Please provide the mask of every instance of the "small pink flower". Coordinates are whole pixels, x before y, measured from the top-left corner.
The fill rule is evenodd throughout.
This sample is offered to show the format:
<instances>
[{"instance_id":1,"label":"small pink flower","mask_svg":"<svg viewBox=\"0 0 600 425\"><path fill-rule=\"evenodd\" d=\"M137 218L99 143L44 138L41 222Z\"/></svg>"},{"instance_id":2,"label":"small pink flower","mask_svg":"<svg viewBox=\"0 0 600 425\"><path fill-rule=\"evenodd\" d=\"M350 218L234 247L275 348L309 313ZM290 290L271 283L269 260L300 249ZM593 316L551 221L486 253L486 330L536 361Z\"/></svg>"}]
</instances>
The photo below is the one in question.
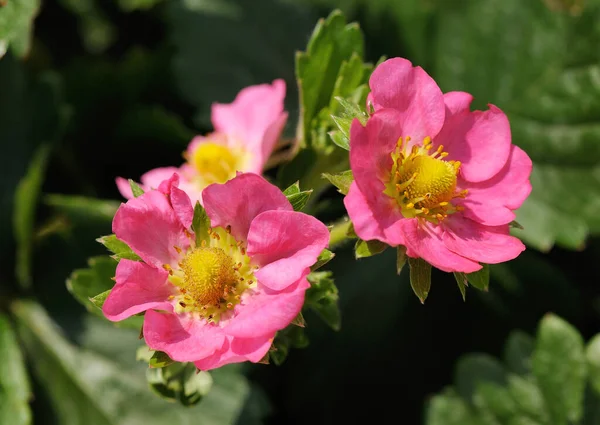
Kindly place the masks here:
<instances>
[{"instance_id":1,"label":"small pink flower","mask_svg":"<svg viewBox=\"0 0 600 425\"><path fill-rule=\"evenodd\" d=\"M241 174L224 184L213 184L206 188L203 195L206 210L211 222L208 239L197 243L191 229L193 211L189 196L178 188L177 174L150 191L121 205L114 218L113 230L117 237L127 243L144 261L120 260L116 273L116 283L103 307L104 316L113 321L119 321L145 310L143 334L150 349L166 352L174 361L193 362L199 369L208 370L230 363L261 360L269 349L277 331L287 326L301 311L306 289L310 286L306 277L321 251L327 246L330 237L326 226L311 216L295 211L280 190L253 173Z\"/></svg>"},{"instance_id":2,"label":"small pink flower","mask_svg":"<svg viewBox=\"0 0 600 425\"><path fill-rule=\"evenodd\" d=\"M234 177L238 171L261 174L264 166L275 147L287 120L288 113L284 111L285 82L279 78L271 84L264 84L247 87L240 91L234 101L229 104L212 104L211 118L215 131L207 136L197 136L192 140L184 154L186 161L181 167L164 167L151 170L141 176L141 187L145 190L157 187L162 181L167 179L175 172L181 176L180 188L186 192L194 202L201 199L202 189L213 183L223 183ZM132 192L126 179L118 177L116 181L118 189L125 198L132 199Z\"/></svg>"},{"instance_id":3,"label":"small pink flower","mask_svg":"<svg viewBox=\"0 0 600 425\"><path fill-rule=\"evenodd\" d=\"M344 202L358 236L365 240L379 240L392 246L405 245L408 256L422 259L444 271L474 272L481 268L480 263L500 263L517 257L525 248L518 239L509 235L509 223L516 218L513 210L519 208L531 191L529 178L533 164L526 153L512 144L508 119L500 109L492 105L485 111L470 111L471 95L463 92L443 93L431 77L422 69L401 58L395 58L386 61L376 68L370 79L369 105L375 110L364 128L357 119L352 124L350 136L350 165L355 179Z\"/></svg>"}]
</instances>

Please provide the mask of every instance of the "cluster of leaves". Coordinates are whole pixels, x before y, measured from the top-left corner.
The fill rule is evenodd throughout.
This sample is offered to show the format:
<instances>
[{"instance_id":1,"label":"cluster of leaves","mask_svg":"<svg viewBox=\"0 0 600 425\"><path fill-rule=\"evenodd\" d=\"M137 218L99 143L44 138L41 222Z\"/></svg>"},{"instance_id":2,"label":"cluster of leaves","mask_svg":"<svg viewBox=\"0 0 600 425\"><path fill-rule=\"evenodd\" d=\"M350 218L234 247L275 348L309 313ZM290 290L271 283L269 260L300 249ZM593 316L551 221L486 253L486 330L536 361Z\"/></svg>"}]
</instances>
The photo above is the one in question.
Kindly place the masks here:
<instances>
[{"instance_id":1,"label":"cluster of leaves","mask_svg":"<svg viewBox=\"0 0 600 425\"><path fill-rule=\"evenodd\" d=\"M434 396L428 403L425 424L430 425L442 424L447 425L514 425L519 424L542 425L595 424L600 417L600 334L595 336L586 346L578 331L564 320L555 315L547 315L541 320L535 340L523 332L515 331L510 334L505 346L504 364L489 355L481 354L469 354L462 357L457 363L455 375L455 387L445 389L442 394Z\"/></svg>"}]
</instances>

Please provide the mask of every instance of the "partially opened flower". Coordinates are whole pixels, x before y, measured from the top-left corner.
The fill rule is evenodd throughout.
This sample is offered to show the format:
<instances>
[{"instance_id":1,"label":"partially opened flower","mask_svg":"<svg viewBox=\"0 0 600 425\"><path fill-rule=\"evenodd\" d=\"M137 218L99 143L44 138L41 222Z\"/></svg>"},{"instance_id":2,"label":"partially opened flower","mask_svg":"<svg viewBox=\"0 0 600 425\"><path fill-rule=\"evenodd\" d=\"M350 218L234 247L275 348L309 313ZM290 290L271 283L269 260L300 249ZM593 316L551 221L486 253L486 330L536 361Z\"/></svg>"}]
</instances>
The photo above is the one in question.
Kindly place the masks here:
<instances>
[{"instance_id":1,"label":"partially opened flower","mask_svg":"<svg viewBox=\"0 0 600 425\"><path fill-rule=\"evenodd\" d=\"M113 220L113 230L117 237L127 243L143 261L120 260L116 273L116 284L102 307L107 319L118 321L145 310L143 333L146 343L151 349L166 352L174 361L193 362L199 369L207 370L230 363L246 361L259 362L270 348L276 332L289 325L301 310L309 283L306 278L321 251L327 246L330 237L326 226L311 216L295 211L280 190L255 174L248 173L239 175L225 184L215 184L206 188L203 195L206 212L210 220L198 241L190 229L194 213L188 196L177 187L178 175L160 184L158 190L149 191L121 205Z\"/></svg>"},{"instance_id":2,"label":"partially opened flower","mask_svg":"<svg viewBox=\"0 0 600 425\"><path fill-rule=\"evenodd\" d=\"M180 186L193 200L201 200L202 189L213 183L223 183L236 176L236 172L249 172L261 174L266 163L275 147L287 120L287 114L284 110L285 84L284 80L275 80L271 85L264 84L247 87L240 91L234 101L229 104L212 104L211 119L215 131L205 136L197 136L192 140L184 154L186 162L180 167L164 167L151 170L141 176L141 186L146 190L157 187L163 180L167 179L176 171L181 177ZM120 192L126 198L132 198L132 193L127 180L119 177L116 181Z\"/></svg>"},{"instance_id":3,"label":"partially opened flower","mask_svg":"<svg viewBox=\"0 0 600 425\"><path fill-rule=\"evenodd\" d=\"M350 163L355 179L344 201L357 235L364 240L379 240L393 246L404 245L408 256L422 259L444 271L474 272L481 268L480 263L499 263L515 258L525 247L517 238L509 236L509 223L515 219L514 211L522 204L532 190L529 180L532 164L526 153L512 144L508 119L500 109L492 105L485 111L470 111L471 95L461 92L442 93L432 78L422 69L401 58L386 60L371 75L369 102L375 111L364 128L357 119L352 124L350 136Z\"/></svg>"}]
</instances>

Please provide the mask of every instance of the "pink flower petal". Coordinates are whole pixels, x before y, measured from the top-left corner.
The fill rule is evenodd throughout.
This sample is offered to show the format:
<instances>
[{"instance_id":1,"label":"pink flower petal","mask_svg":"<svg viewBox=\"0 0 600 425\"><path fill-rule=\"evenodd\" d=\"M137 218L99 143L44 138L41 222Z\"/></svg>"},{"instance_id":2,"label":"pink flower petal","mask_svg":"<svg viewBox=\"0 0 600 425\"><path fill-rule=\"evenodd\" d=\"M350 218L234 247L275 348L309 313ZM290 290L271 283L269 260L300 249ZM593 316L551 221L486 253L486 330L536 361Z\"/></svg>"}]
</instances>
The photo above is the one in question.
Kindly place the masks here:
<instances>
[{"instance_id":1,"label":"pink flower petal","mask_svg":"<svg viewBox=\"0 0 600 425\"><path fill-rule=\"evenodd\" d=\"M173 306L166 300L174 292L172 285L167 282L168 273L164 270L155 268L141 262L122 259L119 263L116 270L116 284L111 291L102 308L104 314L110 321L119 321L146 310L151 309L171 310Z\"/></svg>"},{"instance_id":2,"label":"pink flower petal","mask_svg":"<svg viewBox=\"0 0 600 425\"><path fill-rule=\"evenodd\" d=\"M301 279L282 292L260 291L247 297L235 309L235 315L222 330L228 335L243 338L251 338L268 335L284 328L292 322L300 312L304 302L305 292L310 286L305 277L310 271L306 268Z\"/></svg>"},{"instance_id":3,"label":"pink flower petal","mask_svg":"<svg viewBox=\"0 0 600 425\"><path fill-rule=\"evenodd\" d=\"M400 123L403 130L403 136L410 136L416 141L420 141L427 136L434 138L442 127L445 117L445 108L443 96L441 91L433 79L420 67L413 67L410 61L400 58L393 58L385 61L374 70L370 78L369 84L372 91L372 98L376 110L383 108L392 108L400 111Z\"/></svg>"},{"instance_id":4,"label":"pink flower petal","mask_svg":"<svg viewBox=\"0 0 600 425\"><path fill-rule=\"evenodd\" d=\"M356 119L352 124L350 142L350 162L354 177L349 193L344 200L345 205L358 236L365 240L377 239L392 245L402 244L403 238L395 223L403 218L395 200L384 194L385 187L383 180L389 179L389 175L392 165L391 154L396 147L398 139L402 136L402 130L399 124L399 113L391 109L382 109L375 113L368 121L365 128Z\"/></svg>"},{"instance_id":5,"label":"pink flower petal","mask_svg":"<svg viewBox=\"0 0 600 425\"><path fill-rule=\"evenodd\" d=\"M176 216L178 217L181 223L186 229L191 227L194 213L189 196L185 192L178 188L180 178L178 172L172 174L169 178L161 182L158 187L158 191L167 196L172 206Z\"/></svg>"},{"instance_id":6,"label":"pink flower petal","mask_svg":"<svg viewBox=\"0 0 600 425\"><path fill-rule=\"evenodd\" d=\"M312 266L321 252L329 245L329 232L326 226L314 217L296 211L267 211L260 214L252 221L248 235L247 252L253 262L261 267L255 274L260 283L274 290L282 290L302 277L306 268Z\"/></svg>"},{"instance_id":7,"label":"pink flower petal","mask_svg":"<svg viewBox=\"0 0 600 425\"><path fill-rule=\"evenodd\" d=\"M451 91L453 92L448 92L443 95L445 105L451 115L470 111L470 105L474 97L469 93L457 91Z\"/></svg>"},{"instance_id":8,"label":"pink flower petal","mask_svg":"<svg viewBox=\"0 0 600 425\"><path fill-rule=\"evenodd\" d=\"M271 347L274 336L274 334L269 337L265 336L257 338L246 339L240 338L234 338L228 337L225 342L222 349L210 356L195 362L195 366L200 370L205 371L221 367L227 364L249 361L256 363L260 361L267 353Z\"/></svg>"},{"instance_id":9,"label":"pink flower petal","mask_svg":"<svg viewBox=\"0 0 600 425\"><path fill-rule=\"evenodd\" d=\"M505 165L509 156L511 145L511 134L509 122L505 114L498 108L490 104L490 109L486 111L465 112L453 115L447 120L439 135L434 141L434 147L441 144L449 154L446 160L457 160L461 162L460 174L462 178L470 182L481 182L489 179L498 173Z\"/></svg>"},{"instance_id":10,"label":"pink flower petal","mask_svg":"<svg viewBox=\"0 0 600 425\"><path fill-rule=\"evenodd\" d=\"M192 317L186 314L180 315L169 313L160 313L153 310L148 310L145 315L143 330L145 341L152 350L162 351L168 354L171 359L181 362L191 362L206 358L222 348L225 342L225 337L220 327L216 325L207 323L206 320Z\"/></svg>"},{"instance_id":11,"label":"pink flower petal","mask_svg":"<svg viewBox=\"0 0 600 425\"><path fill-rule=\"evenodd\" d=\"M531 191L531 185L529 180L532 168L532 161L525 152L513 144L508 161L500 172L490 179L480 183L459 182L461 189L467 189L468 193L465 199L460 202L465 207L464 216L483 224L493 226L506 224L515 219L514 210L520 207Z\"/></svg>"},{"instance_id":12,"label":"pink flower petal","mask_svg":"<svg viewBox=\"0 0 600 425\"><path fill-rule=\"evenodd\" d=\"M458 216L452 216L448 221L447 225L448 229L443 236L444 245L449 249L457 254L462 255L479 262L493 264L504 262L516 258L525 248L522 242L518 239L508 234L508 225L494 227L482 225L474 221Z\"/></svg>"},{"instance_id":13,"label":"pink flower petal","mask_svg":"<svg viewBox=\"0 0 600 425\"><path fill-rule=\"evenodd\" d=\"M273 81L272 85L264 84L247 87L240 91L233 102L229 104L213 103L212 108L212 120L215 130L226 134L230 137L239 140L244 148L260 157L268 150L267 157L271 152L274 142L280 135L272 130L267 139L265 135L273 124L277 123L276 127L280 132L285 122L283 101L284 101L286 89L284 80L279 79Z\"/></svg>"},{"instance_id":14,"label":"pink flower petal","mask_svg":"<svg viewBox=\"0 0 600 425\"><path fill-rule=\"evenodd\" d=\"M252 173L243 173L223 184L214 184L207 187L203 193L204 206L210 219L212 227L224 227L231 226L232 234L238 241L247 241L248 231L252 222L256 216L265 211L276 210L292 211L293 208L283 193L275 186L267 182L264 178Z\"/></svg>"},{"instance_id":15,"label":"pink flower petal","mask_svg":"<svg viewBox=\"0 0 600 425\"><path fill-rule=\"evenodd\" d=\"M260 149L253 150L246 164L246 168L238 171L249 172L253 172L259 174L261 174L278 141L287 121L288 115L286 111L276 118L266 129L264 133Z\"/></svg>"},{"instance_id":16,"label":"pink flower petal","mask_svg":"<svg viewBox=\"0 0 600 425\"><path fill-rule=\"evenodd\" d=\"M120 193L124 198L129 199L133 198L134 197L128 180L124 178L118 176L115 180L118 189Z\"/></svg>"},{"instance_id":17,"label":"pink flower petal","mask_svg":"<svg viewBox=\"0 0 600 425\"><path fill-rule=\"evenodd\" d=\"M381 193L382 198L379 203L382 208L377 209L377 203L373 208L356 184L356 182L352 182L348 194L344 199L344 204L351 220L356 233L362 240L378 240L386 243L392 246L404 245L404 238L401 229L400 222L405 219L398 213L394 209L394 201ZM385 201L390 205L384 205Z\"/></svg>"},{"instance_id":18,"label":"pink flower petal","mask_svg":"<svg viewBox=\"0 0 600 425\"><path fill-rule=\"evenodd\" d=\"M159 168L153 169L143 174L140 179L146 191L153 189L157 189L163 181L168 180L175 174L179 173L179 169L175 167L163 167Z\"/></svg>"},{"instance_id":19,"label":"pink flower petal","mask_svg":"<svg viewBox=\"0 0 600 425\"><path fill-rule=\"evenodd\" d=\"M481 269L481 265L476 262L455 253L450 250L445 246L442 238L444 231L441 226L434 226L427 223L421 223L416 219L411 219L402 221L402 226L407 248L409 248L408 254L413 257L418 257L423 259L433 266L441 270L448 272L461 272L470 273Z\"/></svg>"},{"instance_id":20,"label":"pink flower petal","mask_svg":"<svg viewBox=\"0 0 600 425\"><path fill-rule=\"evenodd\" d=\"M113 231L117 237L126 243L147 263L160 269L165 263L175 267L180 256L174 246L186 250L190 244L190 240L186 234L186 230L165 195L158 191L149 191L137 198L130 199L126 204L121 204L113 220Z\"/></svg>"}]
</instances>

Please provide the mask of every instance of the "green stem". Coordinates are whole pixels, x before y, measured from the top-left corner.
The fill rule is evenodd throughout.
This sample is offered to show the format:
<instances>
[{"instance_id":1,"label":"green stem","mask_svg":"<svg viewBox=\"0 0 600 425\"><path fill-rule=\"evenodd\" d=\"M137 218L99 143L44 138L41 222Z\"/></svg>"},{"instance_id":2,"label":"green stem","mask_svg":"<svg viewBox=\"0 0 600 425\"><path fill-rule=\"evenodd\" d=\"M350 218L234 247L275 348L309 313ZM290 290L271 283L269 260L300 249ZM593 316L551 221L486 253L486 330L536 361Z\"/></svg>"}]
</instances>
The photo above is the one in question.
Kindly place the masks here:
<instances>
[{"instance_id":1,"label":"green stem","mask_svg":"<svg viewBox=\"0 0 600 425\"><path fill-rule=\"evenodd\" d=\"M329 249L334 250L342 245L346 242L352 238L348 236L349 229L351 229L352 223L347 217L343 217L343 218L334 223L333 224L330 230L330 238Z\"/></svg>"}]
</instances>

